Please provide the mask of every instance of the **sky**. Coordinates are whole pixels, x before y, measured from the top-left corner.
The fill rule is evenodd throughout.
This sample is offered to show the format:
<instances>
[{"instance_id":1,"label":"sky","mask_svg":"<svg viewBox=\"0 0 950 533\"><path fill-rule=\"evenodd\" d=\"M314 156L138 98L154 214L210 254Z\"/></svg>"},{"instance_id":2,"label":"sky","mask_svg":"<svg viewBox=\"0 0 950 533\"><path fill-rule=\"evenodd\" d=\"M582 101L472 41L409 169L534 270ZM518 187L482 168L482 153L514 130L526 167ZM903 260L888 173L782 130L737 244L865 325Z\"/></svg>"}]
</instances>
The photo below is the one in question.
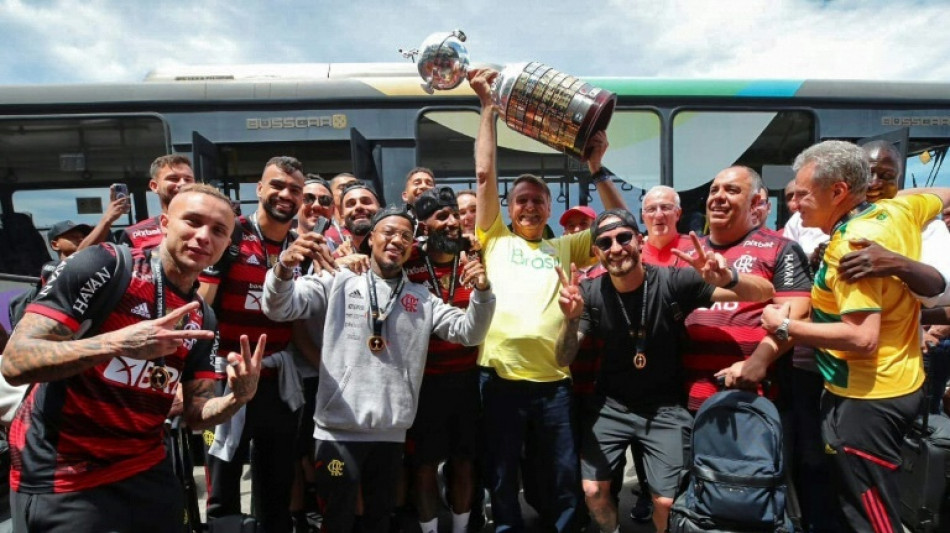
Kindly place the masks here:
<instances>
[{"instance_id":1,"label":"sky","mask_svg":"<svg viewBox=\"0 0 950 533\"><path fill-rule=\"evenodd\" d=\"M0 63L0 84L34 84L140 81L152 69L180 66L271 63L405 62L397 49L418 47L429 33L462 29L469 37L467 44L472 61L499 64L537 60L576 76L619 76L693 78L811 78L950 81L950 41L944 32L950 13L950 1L870 0L779 0L757 1L675 0L654 1L624 0L275 0L258 2L247 0L0 0L0 35L4 35Z\"/></svg>"}]
</instances>

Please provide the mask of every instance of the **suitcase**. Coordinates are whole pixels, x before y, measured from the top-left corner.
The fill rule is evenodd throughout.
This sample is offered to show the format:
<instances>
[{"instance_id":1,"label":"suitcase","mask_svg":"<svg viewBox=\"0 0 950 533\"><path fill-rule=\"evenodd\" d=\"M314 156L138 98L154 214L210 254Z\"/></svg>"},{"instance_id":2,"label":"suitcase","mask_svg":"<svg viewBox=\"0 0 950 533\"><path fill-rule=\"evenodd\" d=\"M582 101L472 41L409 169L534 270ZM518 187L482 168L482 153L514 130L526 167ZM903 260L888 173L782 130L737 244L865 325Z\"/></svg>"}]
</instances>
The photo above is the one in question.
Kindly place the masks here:
<instances>
[{"instance_id":1,"label":"suitcase","mask_svg":"<svg viewBox=\"0 0 950 533\"><path fill-rule=\"evenodd\" d=\"M900 515L903 523L911 531L917 533L929 533L947 529L950 525L945 523L941 530L941 510L945 507L948 468L950 470L950 450L939 440L940 426L950 424L950 420L936 416L931 419L925 407L923 416L914 423L904 439L901 452L902 463L899 472L900 506Z\"/></svg>"}]
</instances>

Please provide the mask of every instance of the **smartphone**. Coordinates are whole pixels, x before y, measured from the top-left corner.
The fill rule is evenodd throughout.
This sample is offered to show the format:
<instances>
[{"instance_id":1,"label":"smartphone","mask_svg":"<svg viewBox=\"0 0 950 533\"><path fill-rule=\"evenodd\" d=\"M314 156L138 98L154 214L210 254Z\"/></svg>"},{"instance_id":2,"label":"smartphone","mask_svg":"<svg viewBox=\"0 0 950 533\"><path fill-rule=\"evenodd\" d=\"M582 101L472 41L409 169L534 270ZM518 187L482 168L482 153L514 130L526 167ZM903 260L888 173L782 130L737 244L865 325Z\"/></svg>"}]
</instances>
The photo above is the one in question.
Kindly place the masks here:
<instances>
[{"instance_id":1,"label":"smartphone","mask_svg":"<svg viewBox=\"0 0 950 533\"><path fill-rule=\"evenodd\" d=\"M126 184L122 183L115 183L110 186L110 201L113 201L119 198L124 198L129 199L129 201L126 206L125 211L126 213L130 212L131 206L129 195L128 188Z\"/></svg>"}]
</instances>

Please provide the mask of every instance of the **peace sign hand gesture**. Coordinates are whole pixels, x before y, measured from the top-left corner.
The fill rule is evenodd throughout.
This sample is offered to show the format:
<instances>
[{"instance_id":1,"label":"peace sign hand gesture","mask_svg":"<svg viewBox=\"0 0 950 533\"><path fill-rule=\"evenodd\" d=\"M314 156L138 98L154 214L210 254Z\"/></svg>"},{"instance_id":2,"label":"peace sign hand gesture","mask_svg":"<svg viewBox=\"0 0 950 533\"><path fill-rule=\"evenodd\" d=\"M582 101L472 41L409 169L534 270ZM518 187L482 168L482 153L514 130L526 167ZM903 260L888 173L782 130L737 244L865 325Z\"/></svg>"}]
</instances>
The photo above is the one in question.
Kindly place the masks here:
<instances>
[{"instance_id":1,"label":"peace sign hand gesture","mask_svg":"<svg viewBox=\"0 0 950 533\"><path fill-rule=\"evenodd\" d=\"M179 321L187 320L186 316L199 308L199 302L195 301L173 310L158 319L142 321L113 332L110 336L117 339L118 346L117 355L142 360L155 359L173 354L182 345L185 340L193 339L198 340L209 340L214 338L214 331L179 329L175 328Z\"/></svg>"},{"instance_id":2,"label":"peace sign hand gesture","mask_svg":"<svg viewBox=\"0 0 950 533\"><path fill-rule=\"evenodd\" d=\"M560 290L558 302L562 312L567 320L575 319L580 317L583 311L584 301L579 286L580 275L576 265L572 262L570 266L571 274L569 278L560 266L554 266L560 280L562 287Z\"/></svg>"},{"instance_id":3,"label":"peace sign hand gesture","mask_svg":"<svg viewBox=\"0 0 950 533\"><path fill-rule=\"evenodd\" d=\"M227 355L228 365L226 369L229 388L237 401L243 404L251 400L255 395L259 378L262 359L266 344L266 334L261 334L252 354L250 347L248 335L241 335L240 339L241 353L231 352Z\"/></svg>"},{"instance_id":4,"label":"peace sign hand gesture","mask_svg":"<svg viewBox=\"0 0 950 533\"><path fill-rule=\"evenodd\" d=\"M732 283L734 274L733 270L728 267L726 259L721 254L714 252L707 252L703 247L695 232L691 231L689 234L696 252L695 258L675 248L671 250L675 255L698 271L706 283L719 287L723 287Z\"/></svg>"}]
</instances>

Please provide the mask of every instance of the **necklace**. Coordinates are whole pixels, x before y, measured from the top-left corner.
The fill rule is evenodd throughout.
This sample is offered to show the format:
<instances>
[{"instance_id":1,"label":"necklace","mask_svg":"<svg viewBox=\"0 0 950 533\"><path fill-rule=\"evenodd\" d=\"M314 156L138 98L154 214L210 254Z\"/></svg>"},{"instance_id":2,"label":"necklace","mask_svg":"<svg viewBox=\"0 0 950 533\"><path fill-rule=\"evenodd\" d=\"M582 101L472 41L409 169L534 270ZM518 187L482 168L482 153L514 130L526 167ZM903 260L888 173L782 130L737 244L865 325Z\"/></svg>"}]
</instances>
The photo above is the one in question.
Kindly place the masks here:
<instances>
[{"instance_id":1,"label":"necklace","mask_svg":"<svg viewBox=\"0 0 950 533\"><path fill-rule=\"evenodd\" d=\"M387 344L385 339L382 335L382 328L385 321L391 312L398 297L405 283L406 279L405 274L401 275L384 310L380 311L377 294L375 289L376 281L376 276L370 269L367 280L371 311L372 329L373 333L368 340L367 345L372 353L377 354L381 352L385 349Z\"/></svg>"},{"instance_id":2,"label":"necklace","mask_svg":"<svg viewBox=\"0 0 950 533\"><path fill-rule=\"evenodd\" d=\"M263 254L265 258L267 268L272 268L279 259L281 253L288 248L290 233L289 231L281 244L280 251L276 254L268 254L266 242L257 219L257 214L256 212L251 215L249 220L259 240Z\"/></svg>"},{"instance_id":3,"label":"necklace","mask_svg":"<svg viewBox=\"0 0 950 533\"><path fill-rule=\"evenodd\" d=\"M165 289L165 276L158 250L151 254L150 261L152 271L153 285L155 289L155 310L154 319L158 319L165 316L166 312ZM155 390L162 390L166 388L171 378L170 373L165 364L165 357L163 356L154 360L149 375L149 384ZM175 330L181 329L187 319L187 315L183 315L180 321L174 325Z\"/></svg>"},{"instance_id":4,"label":"necklace","mask_svg":"<svg viewBox=\"0 0 950 533\"><path fill-rule=\"evenodd\" d=\"M646 323L647 293L648 286L646 272L644 272L643 289L643 293L641 307L641 314L639 323L635 327L632 321L619 293L614 292L627 327L629 336L636 341L636 350L632 361L634 366L637 370L641 370L647 366L647 360L645 349Z\"/></svg>"},{"instance_id":5,"label":"necklace","mask_svg":"<svg viewBox=\"0 0 950 533\"><path fill-rule=\"evenodd\" d=\"M451 304L454 300L454 296L456 288L458 269L460 259L460 255L456 254L453 258L448 290L448 300L445 299L440 282L436 275L434 267L427 253L423 249L422 252L424 260L432 285L431 289L433 293L447 303Z\"/></svg>"}]
</instances>

